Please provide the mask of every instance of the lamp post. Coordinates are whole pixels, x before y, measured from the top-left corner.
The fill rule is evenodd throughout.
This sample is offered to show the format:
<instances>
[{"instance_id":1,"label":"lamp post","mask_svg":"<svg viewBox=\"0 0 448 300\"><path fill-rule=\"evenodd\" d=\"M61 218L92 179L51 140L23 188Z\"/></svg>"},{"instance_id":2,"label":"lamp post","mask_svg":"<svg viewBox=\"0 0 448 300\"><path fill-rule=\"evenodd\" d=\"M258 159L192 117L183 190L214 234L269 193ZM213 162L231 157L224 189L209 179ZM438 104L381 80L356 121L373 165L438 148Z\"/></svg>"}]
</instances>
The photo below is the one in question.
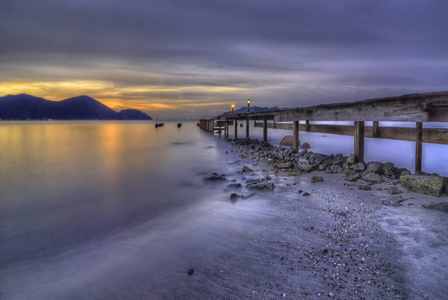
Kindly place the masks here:
<instances>
[{"instance_id":1,"label":"lamp post","mask_svg":"<svg viewBox=\"0 0 448 300\"><path fill-rule=\"evenodd\" d=\"M232 115L234 115L234 111L235 105L233 104L231 105L232 111Z\"/></svg>"},{"instance_id":2,"label":"lamp post","mask_svg":"<svg viewBox=\"0 0 448 300\"><path fill-rule=\"evenodd\" d=\"M247 100L248 106L248 112L250 112L250 99Z\"/></svg>"},{"instance_id":3,"label":"lamp post","mask_svg":"<svg viewBox=\"0 0 448 300\"><path fill-rule=\"evenodd\" d=\"M248 141L250 140L249 133L249 118L247 115L246 124L246 140ZM248 114L250 111L250 99L247 100L248 108Z\"/></svg>"}]
</instances>

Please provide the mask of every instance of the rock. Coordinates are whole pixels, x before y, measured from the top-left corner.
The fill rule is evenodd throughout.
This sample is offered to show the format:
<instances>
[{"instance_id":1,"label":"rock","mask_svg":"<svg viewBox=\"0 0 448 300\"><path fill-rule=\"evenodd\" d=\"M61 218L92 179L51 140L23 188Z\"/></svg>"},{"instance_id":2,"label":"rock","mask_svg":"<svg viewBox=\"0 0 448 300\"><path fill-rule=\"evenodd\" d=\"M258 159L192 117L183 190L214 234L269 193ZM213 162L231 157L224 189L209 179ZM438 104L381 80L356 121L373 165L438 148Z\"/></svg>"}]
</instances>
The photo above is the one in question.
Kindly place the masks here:
<instances>
[{"instance_id":1,"label":"rock","mask_svg":"<svg viewBox=\"0 0 448 300\"><path fill-rule=\"evenodd\" d=\"M247 188L251 190L266 191L270 191L274 190L275 187L273 183L259 183L255 184L252 184L247 186Z\"/></svg>"},{"instance_id":2,"label":"rock","mask_svg":"<svg viewBox=\"0 0 448 300\"><path fill-rule=\"evenodd\" d=\"M395 167L393 163L389 162L385 164L383 164L383 174L388 177L392 178L395 177L394 170Z\"/></svg>"},{"instance_id":3,"label":"rock","mask_svg":"<svg viewBox=\"0 0 448 300\"><path fill-rule=\"evenodd\" d=\"M292 162L285 162L283 163L277 163L276 168L281 169L286 169L290 168L292 164L290 163Z\"/></svg>"},{"instance_id":4,"label":"rock","mask_svg":"<svg viewBox=\"0 0 448 300\"><path fill-rule=\"evenodd\" d=\"M235 193L232 193L230 196L230 198L231 200L240 198L244 198L244 197Z\"/></svg>"},{"instance_id":5,"label":"rock","mask_svg":"<svg viewBox=\"0 0 448 300\"><path fill-rule=\"evenodd\" d=\"M389 199L382 200L382 204L386 206L388 206L397 207L402 206L400 202L404 201L403 200L401 197L401 199L395 198L397 197L393 197Z\"/></svg>"},{"instance_id":6,"label":"rock","mask_svg":"<svg viewBox=\"0 0 448 300\"><path fill-rule=\"evenodd\" d=\"M365 163L361 162L362 163L357 163L350 166L350 169L360 172L362 172L366 170L366 166Z\"/></svg>"},{"instance_id":7,"label":"rock","mask_svg":"<svg viewBox=\"0 0 448 300\"><path fill-rule=\"evenodd\" d=\"M264 179L258 178L254 178L252 179L247 179L246 182L247 185L255 184L260 183L264 181Z\"/></svg>"},{"instance_id":8,"label":"rock","mask_svg":"<svg viewBox=\"0 0 448 300\"><path fill-rule=\"evenodd\" d=\"M442 203L427 205L423 205L421 206L427 209L430 209L443 212L448 213L448 202L442 202Z\"/></svg>"},{"instance_id":9,"label":"rock","mask_svg":"<svg viewBox=\"0 0 448 300\"><path fill-rule=\"evenodd\" d=\"M358 173L354 173L356 174L348 175L346 175L348 176L344 179L351 182L355 181L360 178L361 178L361 175Z\"/></svg>"},{"instance_id":10,"label":"rock","mask_svg":"<svg viewBox=\"0 0 448 300\"><path fill-rule=\"evenodd\" d=\"M353 154L352 154L347 158L346 162L348 165L352 165L356 163L357 163L357 159L355 155Z\"/></svg>"},{"instance_id":11,"label":"rock","mask_svg":"<svg viewBox=\"0 0 448 300\"><path fill-rule=\"evenodd\" d=\"M299 164L297 166L298 169L305 172L309 172L313 170L315 167L315 165L311 165L308 161L309 160L304 159L300 159L299 162Z\"/></svg>"},{"instance_id":12,"label":"rock","mask_svg":"<svg viewBox=\"0 0 448 300\"><path fill-rule=\"evenodd\" d=\"M310 196L311 194L307 192L305 192L304 191L303 196Z\"/></svg>"},{"instance_id":13,"label":"rock","mask_svg":"<svg viewBox=\"0 0 448 300\"><path fill-rule=\"evenodd\" d=\"M303 143L300 147L303 149L309 149L312 147L308 144L310 143Z\"/></svg>"},{"instance_id":14,"label":"rock","mask_svg":"<svg viewBox=\"0 0 448 300\"><path fill-rule=\"evenodd\" d=\"M228 187L231 188L240 188L243 186L239 183L235 183L233 184L229 184Z\"/></svg>"},{"instance_id":15,"label":"rock","mask_svg":"<svg viewBox=\"0 0 448 300\"><path fill-rule=\"evenodd\" d=\"M313 176L311 179L311 183L322 182L324 181L323 177L319 176Z\"/></svg>"},{"instance_id":16,"label":"rock","mask_svg":"<svg viewBox=\"0 0 448 300\"><path fill-rule=\"evenodd\" d=\"M365 184L361 184L357 186L358 190L368 191L372 190L371 189L370 185Z\"/></svg>"},{"instance_id":17,"label":"rock","mask_svg":"<svg viewBox=\"0 0 448 300\"><path fill-rule=\"evenodd\" d=\"M341 173L343 169L341 165L338 165L334 164L329 167L329 168L332 173Z\"/></svg>"},{"instance_id":18,"label":"rock","mask_svg":"<svg viewBox=\"0 0 448 300\"><path fill-rule=\"evenodd\" d=\"M330 292L328 295L329 297L333 298L336 296L334 294Z\"/></svg>"},{"instance_id":19,"label":"rock","mask_svg":"<svg viewBox=\"0 0 448 300\"><path fill-rule=\"evenodd\" d=\"M367 171L375 173L381 175L383 172L383 164L378 162L370 162L367 166Z\"/></svg>"},{"instance_id":20,"label":"rock","mask_svg":"<svg viewBox=\"0 0 448 300\"><path fill-rule=\"evenodd\" d=\"M189 269L187 273L190 277L194 272L194 269L190 269L190 271Z\"/></svg>"},{"instance_id":21,"label":"rock","mask_svg":"<svg viewBox=\"0 0 448 300\"><path fill-rule=\"evenodd\" d=\"M411 175L411 174L410 170L409 170L405 168L400 168L402 169L398 169L397 171L400 175L399 177L407 175Z\"/></svg>"},{"instance_id":22,"label":"rock","mask_svg":"<svg viewBox=\"0 0 448 300\"><path fill-rule=\"evenodd\" d=\"M387 191L388 193L393 195L397 194L401 194L403 192L400 189L394 186L387 189Z\"/></svg>"},{"instance_id":23,"label":"rock","mask_svg":"<svg viewBox=\"0 0 448 300\"><path fill-rule=\"evenodd\" d=\"M280 142L280 146L287 146L292 147L293 145L294 137L292 135L288 135L284 137Z\"/></svg>"},{"instance_id":24,"label":"rock","mask_svg":"<svg viewBox=\"0 0 448 300\"><path fill-rule=\"evenodd\" d=\"M254 170L246 166L244 166L242 170L243 174L245 172L254 172Z\"/></svg>"},{"instance_id":25,"label":"rock","mask_svg":"<svg viewBox=\"0 0 448 300\"><path fill-rule=\"evenodd\" d=\"M425 194L439 197L443 191L446 183L446 179L442 177L434 175L404 175L400 177L400 182L404 187L417 193Z\"/></svg>"},{"instance_id":26,"label":"rock","mask_svg":"<svg viewBox=\"0 0 448 300\"><path fill-rule=\"evenodd\" d=\"M373 172L367 172L366 174L362 176L362 178L364 181L376 183L381 183L382 181L382 180L381 176Z\"/></svg>"},{"instance_id":27,"label":"rock","mask_svg":"<svg viewBox=\"0 0 448 300\"><path fill-rule=\"evenodd\" d=\"M215 182L220 181L224 181L227 179L222 176L216 175L215 174L213 175L204 179L207 181L213 181Z\"/></svg>"}]
</instances>

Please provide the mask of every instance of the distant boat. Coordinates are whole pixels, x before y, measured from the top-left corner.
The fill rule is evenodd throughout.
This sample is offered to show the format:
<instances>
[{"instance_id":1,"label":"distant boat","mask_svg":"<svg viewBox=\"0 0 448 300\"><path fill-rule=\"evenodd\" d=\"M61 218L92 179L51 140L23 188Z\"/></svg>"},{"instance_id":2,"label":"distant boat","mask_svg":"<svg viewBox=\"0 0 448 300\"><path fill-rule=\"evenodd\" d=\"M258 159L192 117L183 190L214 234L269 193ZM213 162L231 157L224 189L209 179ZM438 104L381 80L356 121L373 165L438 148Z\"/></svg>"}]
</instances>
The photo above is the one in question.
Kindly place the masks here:
<instances>
[{"instance_id":1,"label":"distant boat","mask_svg":"<svg viewBox=\"0 0 448 300\"><path fill-rule=\"evenodd\" d=\"M179 129L182 125L182 123L178 123L177 126Z\"/></svg>"}]
</instances>

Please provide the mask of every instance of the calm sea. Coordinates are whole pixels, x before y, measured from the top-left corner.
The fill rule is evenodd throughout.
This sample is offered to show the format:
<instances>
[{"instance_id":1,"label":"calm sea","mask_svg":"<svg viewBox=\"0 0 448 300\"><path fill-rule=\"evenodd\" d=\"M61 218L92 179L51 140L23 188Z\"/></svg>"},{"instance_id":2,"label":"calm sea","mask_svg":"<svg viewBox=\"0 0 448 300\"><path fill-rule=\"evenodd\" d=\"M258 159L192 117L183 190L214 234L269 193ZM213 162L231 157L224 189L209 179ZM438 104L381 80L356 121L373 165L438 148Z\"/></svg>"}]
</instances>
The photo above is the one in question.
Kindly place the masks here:
<instances>
[{"instance_id":1,"label":"calm sea","mask_svg":"<svg viewBox=\"0 0 448 300\"><path fill-rule=\"evenodd\" d=\"M185 123L178 129L175 123L165 123L164 127L156 129L152 122L0 122L0 299L110 299L127 290L131 295L143 297L150 285L154 295L161 295L157 290L168 284L171 275L188 272L189 247L208 243L239 226L234 218L254 216L262 201L251 207L251 202L236 206L230 203L226 184L207 183L203 180L214 172L231 176L242 166L234 163L236 155L224 153L230 148L227 143L200 130L195 123ZM143 287L132 289L142 278L148 281Z\"/></svg>"},{"instance_id":2,"label":"calm sea","mask_svg":"<svg viewBox=\"0 0 448 300\"><path fill-rule=\"evenodd\" d=\"M106 299L163 297L168 288L181 290L185 274L193 266L189 263L211 245L225 243L226 239L231 241L233 233L250 229L250 220L265 220L270 201L256 197L233 204L229 200L230 191L225 184L208 183L203 180L213 173L226 174L229 181L242 179L236 172L244 165L221 138L199 130L195 123L185 123L178 129L175 123L165 123L164 127L156 129L151 122L0 122L0 299ZM414 143L368 139L366 143L366 160L393 161L397 166L412 168ZM352 154L353 138L330 135L301 133L301 142L310 142L313 152ZM432 145L424 144L424 170L447 175L448 165L447 145ZM282 130L269 130L269 139L274 145L290 132ZM262 128L251 128L251 137L262 138ZM246 131L242 127L240 133L243 138Z\"/></svg>"}]
</instances>

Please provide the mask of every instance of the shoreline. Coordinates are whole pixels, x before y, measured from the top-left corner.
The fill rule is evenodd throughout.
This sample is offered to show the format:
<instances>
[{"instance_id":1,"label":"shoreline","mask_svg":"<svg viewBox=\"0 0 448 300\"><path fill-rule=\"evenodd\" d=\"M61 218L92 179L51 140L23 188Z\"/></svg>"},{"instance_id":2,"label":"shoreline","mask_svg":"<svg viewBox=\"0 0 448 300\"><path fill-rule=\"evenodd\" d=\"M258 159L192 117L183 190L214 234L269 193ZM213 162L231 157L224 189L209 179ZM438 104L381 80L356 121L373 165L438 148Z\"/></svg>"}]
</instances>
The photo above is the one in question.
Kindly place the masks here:
<instances>
[{"instance_id":1,"label":"shoreline","mask_svg":"<svg viewBox=\"0 0 448 300\"><path fill-rule=\"evenodd\" d=\"M229 188L227 193L245 196L250 195L252 191L244 187L258 179L263 180L257 184L272 182L275 190L257 192L254 198L238 198L234 205L243 205L247 201L255 202L263 197L271 206L270 217L254 225L257 229L239 233L238 242L230 241L231 245L219 246L193 263L199 271L186 280L182 290L189 296L222 299L268 299L275 298L304 299L401 299L423 299L444 297L444 283L448 280L447 263L444 258L448 245L448 237L443 230L448 224L446 213L422 208L423 205L447 200L447 196L435 197L416 193L403 188L401 207L395 207L382 200L392 197L386 190L399 183L394 181L370 184L371 190L361 190L346 180L341 174L318 171L297 173L273 168L274 163L268 164L245 153L238 143L232 143L229 155L231 163L241 165L241 171L230 177L231 181L243 185L240 189ZM311 182L316 175L322 177L323 181ZM254 172L242 172L244 165ZM221 273L215 273L217 269L221 269ZM246 150L252 150L250 144Z\"/></svg>"}]
</instances>

